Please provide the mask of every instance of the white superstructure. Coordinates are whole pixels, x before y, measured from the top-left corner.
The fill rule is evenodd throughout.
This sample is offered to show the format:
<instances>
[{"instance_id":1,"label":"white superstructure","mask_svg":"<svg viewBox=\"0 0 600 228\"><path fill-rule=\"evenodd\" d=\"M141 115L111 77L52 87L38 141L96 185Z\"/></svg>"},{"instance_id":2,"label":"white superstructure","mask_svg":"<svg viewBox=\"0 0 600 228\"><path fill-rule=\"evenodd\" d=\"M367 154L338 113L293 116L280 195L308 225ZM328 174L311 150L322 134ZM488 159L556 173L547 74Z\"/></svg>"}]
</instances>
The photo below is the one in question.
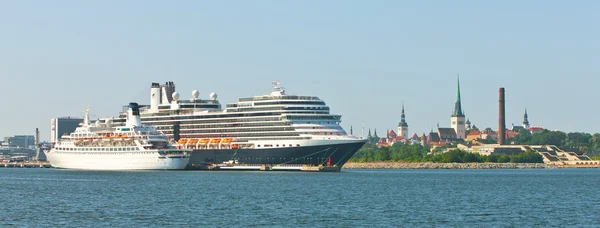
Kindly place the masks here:
<instances>
[{"instance_id":1,"label":"white superstructure","mask_svg":"<svg viewBox=\"0 0 600 228\"><path fill-rule=\"evenodd\" d=\"M152 83L150 105L142 108L141 119L144 125L156 126L158 130L170 137L179 139L178 143L188 149L236 149L240 148L255 149L267 149L325 145L364 142L364 140L348 134L340 127L341 115L330 114L330 109L324 101L314 96L308 96L288 95L278 82L273 83L273 90L270 94L239 99L236 103L227 104L226 108L222 109L215 93L211 93L208 100L199 99L199 91L193 90L191 99L179 99L179 93L175 92L175 86L171 81L163 85ZM104 124L109 121L114 125L123 125L123 113L120 118L106 119L98 121Z\"/></svg>"},{"instance_id":2,"label":"white superstructure","mask_svg":"<svg viewBox=\"0 0 600 228\"><path fill-rule=\"evenodd\" d=\"M86 110L83 124L72 133L64 136L54 144L51 150L46 152L47 159L53 167L60 168L96 170L116 170L183 169L187 166L190 156L189 151L177 148L172 141L169 141L168 137L162 134L153 126L142 126L137 103L129 103L125 126L111 127L110 124L90 123L89 118L89 109Z\"/></svg>"}]
</instances>

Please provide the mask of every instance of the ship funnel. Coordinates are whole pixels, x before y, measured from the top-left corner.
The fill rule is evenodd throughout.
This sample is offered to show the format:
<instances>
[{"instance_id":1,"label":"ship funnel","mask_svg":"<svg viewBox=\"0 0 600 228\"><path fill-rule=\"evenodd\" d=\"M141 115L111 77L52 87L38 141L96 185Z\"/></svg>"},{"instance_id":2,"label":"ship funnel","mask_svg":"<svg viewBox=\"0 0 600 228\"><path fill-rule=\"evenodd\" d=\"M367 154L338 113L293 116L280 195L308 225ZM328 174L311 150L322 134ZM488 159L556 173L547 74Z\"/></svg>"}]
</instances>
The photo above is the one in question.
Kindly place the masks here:
<instances>
[{"instance_id":1,"label":"ship funnel","mask_svg":"<svg viewBox=\"0 0 600 228\"><path fill-rule=\"evenodd\" d=\"M127 114L127 126L129 127L142 126L139 107L138 103L132 102L130 103L129 104Z\"/></svg>"},{"instance_id":2,"label":"ship funnel","mask_svg":"<svg viewBox=\"0 0 600 228\"><path fill-rule=\"evenodd\" d=\"M153 112L158 112L158 107L161 103L161 88L159 84L160 83L152 83L151 87L150 102L150 110Z\"/></svg>"}]
</instances>

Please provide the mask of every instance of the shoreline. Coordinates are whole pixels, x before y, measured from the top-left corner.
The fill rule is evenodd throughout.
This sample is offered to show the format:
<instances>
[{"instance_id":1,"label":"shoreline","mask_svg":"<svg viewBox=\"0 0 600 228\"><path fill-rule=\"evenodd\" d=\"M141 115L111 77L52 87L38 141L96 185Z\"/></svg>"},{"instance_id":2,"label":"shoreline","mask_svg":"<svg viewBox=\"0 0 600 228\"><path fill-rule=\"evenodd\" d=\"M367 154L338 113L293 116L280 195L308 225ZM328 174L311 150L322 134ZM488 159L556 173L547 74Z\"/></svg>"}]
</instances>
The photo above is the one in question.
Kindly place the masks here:
<instances>
[{"instance_id":1,"label":"shoreline","mask_svg":"<svg viewBox=\"0 0 600 228\"><path fill-rule=\"evenodd\" d=\"M561 167L552 164L536 163L443 163L423 162L425 163L417 162L348 162L341 168L346 169L543 169L566 168L578 168L576 167Z\"/></svg>"}]
</instances>

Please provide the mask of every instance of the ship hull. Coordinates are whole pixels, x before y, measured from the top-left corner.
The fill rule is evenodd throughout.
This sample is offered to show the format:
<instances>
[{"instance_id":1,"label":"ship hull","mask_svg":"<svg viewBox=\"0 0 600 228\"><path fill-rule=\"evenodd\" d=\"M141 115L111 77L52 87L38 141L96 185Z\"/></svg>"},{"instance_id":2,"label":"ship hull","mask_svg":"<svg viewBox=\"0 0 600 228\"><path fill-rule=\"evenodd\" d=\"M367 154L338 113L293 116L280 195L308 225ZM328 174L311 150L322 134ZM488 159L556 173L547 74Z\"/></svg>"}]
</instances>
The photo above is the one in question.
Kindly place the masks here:
<instances>
[{"instance_id":1,"label":"ship hull","mask_svg":"<svg viewBox=\"0 0 600 228\"><path fill-rule=\"evenodd\" d=\"M254 165L261 165L265 164L276 165L308 165L317 166L321 165L326 166L330 165L333 166L342 167L365 143L365 141L358 141L356 142L335 144L306 146L298 147L279 148L257 149L211 149L193 150L187 168L192 169L208 164L219 164L233 161L237 164Z\"/></svg>"},{"instance_id":2,"label":"ship hull","mask_svg":"<svg viewBox=\"0 0 600 228\"><path fill-rule=\"evenodd\" d=\"M53 151L46 154L47 157L52 166L56 168L70 169L91 170L173 170L184 169L188 163L189 157L184 156L172 158L173 157L161 157L158 153L154 152L138 153L116 153L112 154L102 153L85 153L81 152L73 153Z\"/></svg>"}]
</instances>

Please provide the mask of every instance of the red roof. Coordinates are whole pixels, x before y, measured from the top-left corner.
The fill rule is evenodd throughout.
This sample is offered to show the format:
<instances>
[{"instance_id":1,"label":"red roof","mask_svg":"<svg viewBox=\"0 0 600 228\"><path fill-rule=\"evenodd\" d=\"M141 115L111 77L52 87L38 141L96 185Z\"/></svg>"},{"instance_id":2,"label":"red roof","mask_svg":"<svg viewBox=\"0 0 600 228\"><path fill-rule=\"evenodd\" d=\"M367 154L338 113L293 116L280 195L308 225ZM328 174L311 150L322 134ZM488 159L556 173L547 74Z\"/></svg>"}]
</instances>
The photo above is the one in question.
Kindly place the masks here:
<instances>
[{"instance_id":1,"label":"red roof","mask_svg":"<svg viewBox=\"0 0 600 228\"><path fill-rule=\"evenodd\" d=\"M506 134L506 138L513 138L519 135L519 133L514 131L507 131Z\"/></svg>"},{"instance_id":2,"label":"red roof","mask_svg":"<svg viewBox=\"0 0 600 228\"><path fill-rule=\"evenodd\" d=\"M468 132L470 133L467 135L480 135L481 133L481 132L475 130L475 131Z\"/></svg>"},{"instance_id":3,"label":"red roof","mask_svg":"<svg viewBox=\"0 0 600 228\"><path fill-rule=\"evenodd\" d=\"M403 137L399 136L397 136L396 139L396 141L400 141L404 139Z\"/></svg>"},{"instance_id":4,"label":"red roof","mask_svg":"<svg viewBox=\"0 0 600 228\"><path fill-rule=\"evenodd\" d=\"M532 127L527 130L532 131L542 131L545 129L541 127Z\"/></svg>"},{"instance_id":5,"label":"red roof","mask_svg":"<svg viewBox=\"0 0 600 228\"><path fill-rule=\"evenodd\" d=\"M413 139L417 139L420 137L415 133L412 138Z\"/></svg>"},{"instance_id":6,"label":"red roof","mask_svg":"<svg viewBox=\"0 0 600 228\"><path fill-rule=\"evenodd\" d=\"M436 146L446 146L450 144L448 143L443 141L441 142L434 142L433 145Z\"/></svg>"}]
</instances>

